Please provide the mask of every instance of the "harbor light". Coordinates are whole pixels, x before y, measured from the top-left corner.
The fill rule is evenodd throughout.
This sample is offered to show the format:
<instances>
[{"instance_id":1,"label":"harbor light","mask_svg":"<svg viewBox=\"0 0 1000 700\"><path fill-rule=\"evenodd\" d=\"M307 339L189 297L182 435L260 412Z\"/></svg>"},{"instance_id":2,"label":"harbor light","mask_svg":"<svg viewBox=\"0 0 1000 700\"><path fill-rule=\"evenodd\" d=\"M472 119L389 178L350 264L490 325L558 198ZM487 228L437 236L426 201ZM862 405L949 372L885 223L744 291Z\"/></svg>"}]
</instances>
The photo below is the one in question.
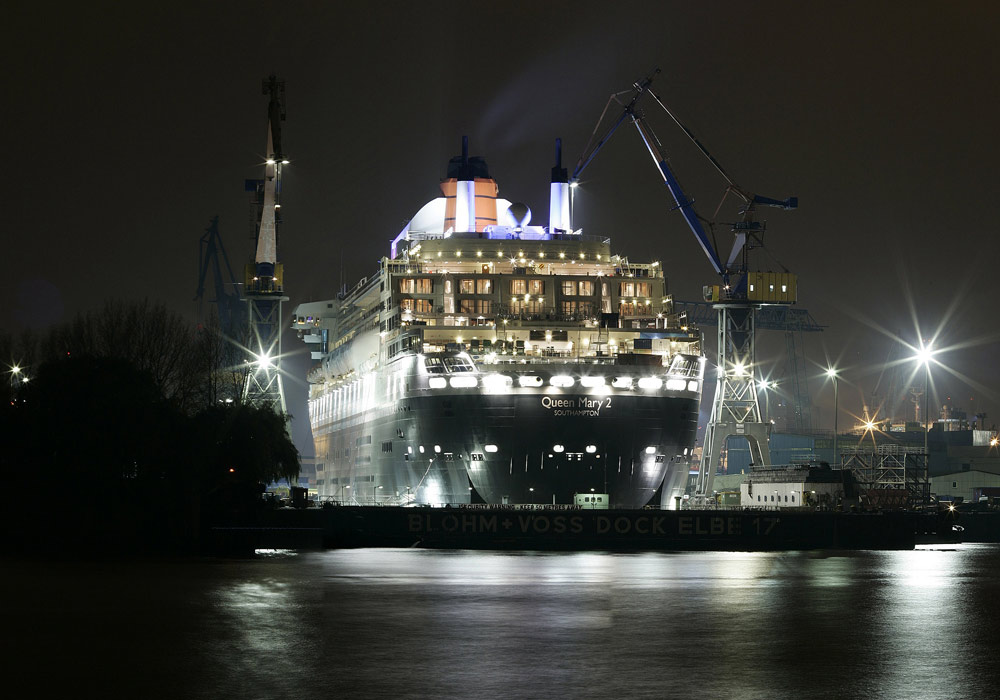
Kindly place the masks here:
<instances>
[{"instance_id":1,"label":"harbor light","mask_svg":"<svg viewBox=\"0 0 1000 700\"><path fill-rule=\"evenodd\" d=\"M935 353L932 348L931 343L925 345L921 339L920 346L915 356L919 366L923 364L924 372L924 390L922 399L923 407L924 452L925 456L929 463L928 441L929 433L928 426L929 380L929 373L930 363Z\"/></svg>"},{"instance_id":2,"label":"harbor light","mask_svg":"<svg viewBox=\"0 0 1000 700\"><path fill-rule=\"evenodd\" d=\"M839 466L840 462L838 451L838 429L839 407L838 376L836 368L831 367L826 370L826 376L833 381L835 400L834 427L833 446L834 460Z\"/></svg>"},{"instance_id":3,"label":"harbor light","mask_svg":"<svg viewBox=\"0 0 1000 700\"><path fill-rule=\"evenodd\" d=\"M259 368L263 368L265 369L271 367L271 359L268 353L264 352L256 356L255 363Z\"/></svg>"}]
</instances>

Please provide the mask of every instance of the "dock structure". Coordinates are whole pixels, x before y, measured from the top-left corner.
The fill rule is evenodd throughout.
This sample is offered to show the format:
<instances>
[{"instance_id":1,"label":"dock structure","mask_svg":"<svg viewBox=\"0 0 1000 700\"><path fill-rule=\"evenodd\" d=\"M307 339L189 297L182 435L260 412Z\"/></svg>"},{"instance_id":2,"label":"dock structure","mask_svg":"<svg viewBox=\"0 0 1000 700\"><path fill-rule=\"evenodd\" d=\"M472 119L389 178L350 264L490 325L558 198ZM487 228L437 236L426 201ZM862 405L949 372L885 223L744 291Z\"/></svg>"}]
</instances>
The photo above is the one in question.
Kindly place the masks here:
<instances>
[{"instance_id":1,"label":"dock structure","mask_svg":"<svg viewBox=\"0 0 1000 700\"><path fill-rule=\"evenodd\" d=\"M930 485L928 469L928 452L922 448L891 444L873 446L859 446L853 449L843 449L844 469L850 469L861 486L863 502L872 507L883 508L904 508L911 509L927 507L930 503Z\"/></svg>"}]
</instances>

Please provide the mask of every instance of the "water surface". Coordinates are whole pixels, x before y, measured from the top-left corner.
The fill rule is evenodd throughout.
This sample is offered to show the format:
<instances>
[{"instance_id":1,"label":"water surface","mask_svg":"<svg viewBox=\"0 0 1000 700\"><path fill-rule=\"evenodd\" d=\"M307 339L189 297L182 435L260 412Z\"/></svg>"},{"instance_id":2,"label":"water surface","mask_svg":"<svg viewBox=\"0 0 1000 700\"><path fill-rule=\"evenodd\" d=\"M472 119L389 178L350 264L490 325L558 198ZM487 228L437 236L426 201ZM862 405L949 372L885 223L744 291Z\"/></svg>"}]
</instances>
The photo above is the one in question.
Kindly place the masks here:
<instances>
[{"instance_id":1,"label":"water surface","mask_svg":"<svg viewBox=\"0 0 1000 700\"><path fill-rule=\"evenodd\" d=\"M904 552L819 553L507 553L365 550L267 554L253 560L199 559L119 563L5 562L3 583L6 678L21 691L15 697L49 696L58 690L89 697L389 698L560 697L915 698L996 697L1000 673L1000 546L961 545Z\"/></svg>"}]
</instances>

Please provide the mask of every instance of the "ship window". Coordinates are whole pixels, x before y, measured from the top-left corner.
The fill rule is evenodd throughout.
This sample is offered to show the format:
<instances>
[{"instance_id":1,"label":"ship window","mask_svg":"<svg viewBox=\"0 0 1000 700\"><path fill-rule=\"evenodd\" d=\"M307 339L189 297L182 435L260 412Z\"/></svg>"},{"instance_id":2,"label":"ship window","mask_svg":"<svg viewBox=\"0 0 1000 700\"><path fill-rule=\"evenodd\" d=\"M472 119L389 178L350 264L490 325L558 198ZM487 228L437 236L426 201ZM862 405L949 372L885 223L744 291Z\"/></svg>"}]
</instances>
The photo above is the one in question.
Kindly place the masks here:
<instances>
[{"instance_id":1,"label":"ship window","mask_svg":"<svg viewBox=\"0 0 1000 700\"><path fill-rule=\"evenodd\" d=\"M578 294L581 296L592 296L594 292L594 283L591 281L580 281L578 284Z\"/></svg>"},{"instance_id":2,"label":"ship window","mask_svg":"<svg viewBox=\"0 0 1000 700\"><path fill-rule=\"evenodd\" d=\"M425 358L424 363L426 371L431 374L437 374L444 373L445 369L442 360L439 358Z\"/></svg>"},{"instance_id":3,"label":"ship window","mask_svg":"<svg viewBox=\"0 0 1000 700\"><path fill-rule=\"evenodd\" d=\"M795 498L793 493L791 496L791 502L793 503L795 502Z\"/></svg>"},{"instance_id":4,"label":"ship window","mask_svg":"<svg viewBox=\"0 0 1000 700\"><path fill-rule=\"evenodd\" d=\"M526 293L527 285L527 279L513 279L510 284L510 288L511 294L517 295L520 294L522 295Z\"/></svg>"},{"instance_id":5,"label":"ship window","mask_svg":"<svg viewBox=\"0 0 1000 700\"><path fill-rule=\"evenodd\" d=\"M466 372L471 372L475 371L475 367L467 360L463 357L449 357L444 359L445 365L449 371L453 373Z\"/></svg>"},{"instance_id":6,"label":"ship window","mask_svg":"<svg viewBox=\"0 0 1000 700\"><path fill-rule=\"evenodd\" d=\"M537 314L543 312L543 301L539 299L532 299L526 302L522 299L512 299L510 303L510 312L514 314L527 313Z\"/></svg>"},{"instance_id":7,"label":"ship window","mask_svg":"<svg viewBox=\"0 0 1000 700\"><path fill-rule=\"evenodd\" d=\"M542 280L533 279L528 281L528 292L532 294L544 294L544 281Z\"/></svg>"},{"instance_id":8,"label":"ship window","mask_svg":"<svg viewBox=\"0 0 1000 700\"><path fill-rule=\"evenodd\" d=\"M561 283L562 289L562 294L566 296L576 296L576 281L564 281Z\"/></svg>"},{"instance_id":9,"label":"ship window","mask_svg":"<svg viewBox=\"0 0 1000 700\"><path fill-rule=\"evenodd\" d=\"M416 279L416 288L415 292L421 294L429 294L433 293L433 283L431 279L428 278Z\"/></svg>"},{"instance_id":10,"label":"ship window","mask_svg":"<svg viewBox=\"0 0 1000 700\"><path fill-rule=\"evenodd\" d=\"M471 294L475 293L475 280L471 279L461 279L459 282L459 293L464 294Z\"/></svg>"},{"instance_id":11,"label":"ship window","mask_svg":"<svg viewBox=\"0 0 1000 700\"><path fill-rule=\"evenodd\" d=\"M399 291L402 293L406 293L411 294L415 292L415 280L412 278L404 278L400 280L400 284Z\"/></svg>"},{"instance_id":12,"label":"ship window","mask_svg":"<svg viewBox=\"0 0 1000 700\"><path fill-rule=\"evenodd\" d=\"M431 300L427 299L417 299L413 301L413 306L412 310L419 313L432 313L432 304Z\"/></svg>"},{"instance_id":13,"label":"ship window","mask_svg":"<svg viewBox=\"0 0 1000 700\"><path fill-rule=\"evenodd\" d=\"M492 279L477 279L476 282L476 293L481 295L484 294L492 294Z\"/></svg>"},{"instance_id":14,"label":"ship window","mask_svg":"<svg viewBox=\"0 0 1000 700\"><path fill-rule=\"evenodd\" d=\"M470 455L471 461L485 461L485 456L481 453L473 453Z\"/></svg>"},{"instance_id":15,"label":"ship window","mask_svg":"<svg viewBox=\"0 0 1000 700\"><path fill-rule=\"evenodd\" d=\"M446 279L444 282L444 292L447 294L451 294L453 290L452 280Z\"/></svg>"},{"instance_id":16,"label":"ship window","mask_svg":"<svg viewBox=\"0 0 1000 700\"><path fill-rule=\"evenodd\" d=\"M488 299L460 299L460 313L464 313L480 315L492 314L492 301Z\"/></svg>"}]
</instances>

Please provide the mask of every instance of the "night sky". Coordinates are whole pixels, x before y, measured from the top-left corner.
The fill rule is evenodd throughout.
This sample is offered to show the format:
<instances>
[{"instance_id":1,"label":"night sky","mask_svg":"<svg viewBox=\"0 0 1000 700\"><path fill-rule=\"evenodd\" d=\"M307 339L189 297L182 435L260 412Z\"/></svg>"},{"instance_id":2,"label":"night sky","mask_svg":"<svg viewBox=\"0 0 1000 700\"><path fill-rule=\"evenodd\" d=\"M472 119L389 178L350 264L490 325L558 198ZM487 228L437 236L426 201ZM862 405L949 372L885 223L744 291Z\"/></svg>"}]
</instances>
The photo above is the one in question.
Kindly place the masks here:
<instances>
[{"instance_id":1,"label":"night sky","mask_svg":"<svg viewBox=\"0 0 1000 700\"><path fill-rule=\"evenodd\" d=\"M815 364L812 390L822 428L832 425L832 389L818 376L829 361L841 367L840 409L858 414L893 343L881 330L916 345L918 329L939 348L953 347L932 370L937 398L1000 423L997 309L1000 65L995 34L1000 14L995 3L591 2L442 3L438 2L309 3L279 2L22 4L7 17L3 51L7 75L3 124L7 156L4 252L10 265L1 282L0 328L45 328L114 298L155 299L195 320L199 237L216 214L234 267L252 255L252 228L243 179L262 177L267 105L260 80L272 72L287 82L283 224L279 250L292 303L326 297L374 267L404 223L429 199L466 133L473 154L485 156L503 197L531 205L537 223L547 223L547 187L556 137L562 137L569 168L581 153L608 98L658 66L663 71L652 88L695 133L744 189L777 198L798 195L798 211L761 210L769 223L761 269L788 268L800 275L799 304L829 329L808 339L807 356ZM613 250L637 261L662 259L676 299L698 299L702 285L717 281L633 130L622 128L585 174L575 202L575 223L587 233L613 236ZM648 104L646 112L701 214L713 214L725 184L676 127ZM305 405L292 405L291 412L305 419ZM733 205L720 218L735 219Z\"/></svg>"}]
</instances>

